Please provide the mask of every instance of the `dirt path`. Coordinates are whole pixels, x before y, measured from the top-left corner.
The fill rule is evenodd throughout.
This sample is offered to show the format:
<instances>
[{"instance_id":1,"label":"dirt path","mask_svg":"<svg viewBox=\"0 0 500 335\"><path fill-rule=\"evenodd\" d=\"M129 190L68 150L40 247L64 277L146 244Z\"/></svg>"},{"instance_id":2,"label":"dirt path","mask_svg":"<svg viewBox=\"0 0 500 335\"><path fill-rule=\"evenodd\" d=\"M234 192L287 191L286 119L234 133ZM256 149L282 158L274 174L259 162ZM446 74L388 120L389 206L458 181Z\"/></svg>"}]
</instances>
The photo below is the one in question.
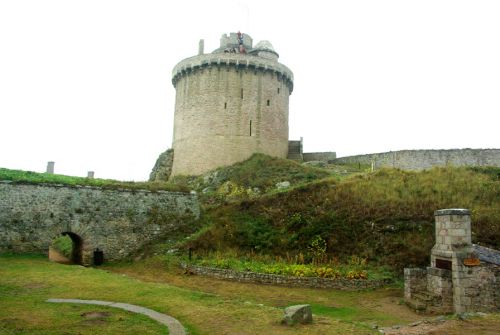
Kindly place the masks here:
<instances>
[{"instance_id":1,"label":"dirt path","mask_svg":"<svg viewBox=\"0 0 500 335\"><path fill-rule=\"evenodd\" d=\"M396 326L388 328L383 328L379 330L380 333L386 335L461 335L465 334L484 335L496 335L500 334L499 330L500 318L499 314L492 314L481 317L474 317L469 319L461 320L454 319L448 320L442 317L435 319L416 322L406 326Z\"/></svg>"},{"instance_id":2,"label":"dirt path","mask_svg":"<svg viewBox=\"0 0 500 335\"><path fill-rule=\"evenodd\" d=\"M66 264L71 264L71 260L65 256L55 249L51 247L49 247L49 260L57 263Z\"/></svg>"}]
</instances>

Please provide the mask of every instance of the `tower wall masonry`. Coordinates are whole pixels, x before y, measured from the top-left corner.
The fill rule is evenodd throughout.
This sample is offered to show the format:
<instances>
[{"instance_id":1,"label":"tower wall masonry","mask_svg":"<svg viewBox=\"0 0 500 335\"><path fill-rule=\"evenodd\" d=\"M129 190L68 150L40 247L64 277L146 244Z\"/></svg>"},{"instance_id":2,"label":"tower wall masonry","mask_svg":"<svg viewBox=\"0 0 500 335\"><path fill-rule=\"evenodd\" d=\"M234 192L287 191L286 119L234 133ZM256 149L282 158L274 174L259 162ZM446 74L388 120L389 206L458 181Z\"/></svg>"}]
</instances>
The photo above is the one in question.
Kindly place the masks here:
<instances>
[{"instance_id":1,"label":"tower wall masonry","mask_svg":"<svg viewBox=\"0 0 500 335\"><path fill-rule=\"evenodd\" d=\"M248 158L254 153L262 153L286 159L288 151L288 118L289 96L293 88L293 76L290 70L276 61L264 59L257 56L242 54L209 54L189 58L181 62L174 68L172 81L176 89L176 101L174 123L173 147L175 154L171 175L198 175L221 166L230 165Z\"/></svg>"}]
</instances>

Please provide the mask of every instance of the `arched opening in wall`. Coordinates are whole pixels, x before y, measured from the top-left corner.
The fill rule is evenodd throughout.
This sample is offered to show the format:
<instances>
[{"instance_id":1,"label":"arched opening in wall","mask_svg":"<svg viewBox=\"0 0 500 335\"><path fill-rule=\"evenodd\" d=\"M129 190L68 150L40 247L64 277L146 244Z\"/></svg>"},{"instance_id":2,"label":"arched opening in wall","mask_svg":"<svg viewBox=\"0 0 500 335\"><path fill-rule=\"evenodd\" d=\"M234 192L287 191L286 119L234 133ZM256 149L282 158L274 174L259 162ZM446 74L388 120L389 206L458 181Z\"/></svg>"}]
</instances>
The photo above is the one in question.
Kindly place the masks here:
<instances>
[{"instance_id":1,"label":"arched opening in wall","mask_svg":"<svg viewBox=\"0 0 500 335\"><path fill-rule=\"evenodd\" d=\"M82 241L81 237L76 234L69 232L63 232L62 234L53 239L49 248L49 259L55 262L65 264L75 264L82 265Z\"/></svg>"}]
</instances>

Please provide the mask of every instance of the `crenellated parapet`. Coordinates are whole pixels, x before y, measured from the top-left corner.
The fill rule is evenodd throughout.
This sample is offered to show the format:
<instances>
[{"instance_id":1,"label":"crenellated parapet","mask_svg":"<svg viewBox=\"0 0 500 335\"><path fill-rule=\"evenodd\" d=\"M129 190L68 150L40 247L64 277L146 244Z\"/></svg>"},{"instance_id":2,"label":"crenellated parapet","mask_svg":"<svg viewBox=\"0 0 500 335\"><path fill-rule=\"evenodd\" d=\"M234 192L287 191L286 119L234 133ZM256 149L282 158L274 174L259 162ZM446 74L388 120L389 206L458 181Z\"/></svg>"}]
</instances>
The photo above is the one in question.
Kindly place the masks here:
<instances>
[{"instance_id":1,"label":"crenellated parapet","mask_svg":"<svg viewBox=\"0 0 500 335\"><path fill-rule=\"evenodd\" d=\"M231 53L218 53L214 54L205 54L191 57L183 60L174 67L172 74L172 83L175 87L180 78L186 75L191 74L204 69L216 67L217 68L232 68L243 71L251 71L275 74L279 80L284 82L289 89L290 95L293 90L293 73L289 68L275 60L268 59L261 57L247 54Z\"/></svg>"}]
</instances>

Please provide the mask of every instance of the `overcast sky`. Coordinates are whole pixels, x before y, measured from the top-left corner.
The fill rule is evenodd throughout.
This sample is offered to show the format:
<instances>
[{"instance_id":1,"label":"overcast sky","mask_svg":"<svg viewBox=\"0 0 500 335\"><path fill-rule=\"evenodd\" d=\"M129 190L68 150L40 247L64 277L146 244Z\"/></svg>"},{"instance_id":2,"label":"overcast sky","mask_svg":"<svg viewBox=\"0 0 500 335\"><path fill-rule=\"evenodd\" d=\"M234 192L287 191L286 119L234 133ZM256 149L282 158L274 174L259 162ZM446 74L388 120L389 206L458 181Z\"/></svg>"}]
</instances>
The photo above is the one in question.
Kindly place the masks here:
<instances>
[{"instance_id":1,"label":"overcast sky","mask_svg":"<svg viewBox=\"0 0 500 335\"><path fill-rule=\"evenodd\" d=\"M0 0L0 167L44 172L48 160L56 161L56 173L85 176L87 170L95 170L97 177L127 180L146 180L158 155L172 145L175 90L171 83L171 71L178 62L197 53L199 38L205 39L205 52L217 49L221 34L240 30L250 35L254 41L269 40L280 55L280 61L294 71L295 85L290 100L290 139L304 138L304 151L336 151L338 156L409 149L500 148L500 1L452 1L426 0L412 1L257 1L140 1Z\"/></svg>"}]
</instances>

